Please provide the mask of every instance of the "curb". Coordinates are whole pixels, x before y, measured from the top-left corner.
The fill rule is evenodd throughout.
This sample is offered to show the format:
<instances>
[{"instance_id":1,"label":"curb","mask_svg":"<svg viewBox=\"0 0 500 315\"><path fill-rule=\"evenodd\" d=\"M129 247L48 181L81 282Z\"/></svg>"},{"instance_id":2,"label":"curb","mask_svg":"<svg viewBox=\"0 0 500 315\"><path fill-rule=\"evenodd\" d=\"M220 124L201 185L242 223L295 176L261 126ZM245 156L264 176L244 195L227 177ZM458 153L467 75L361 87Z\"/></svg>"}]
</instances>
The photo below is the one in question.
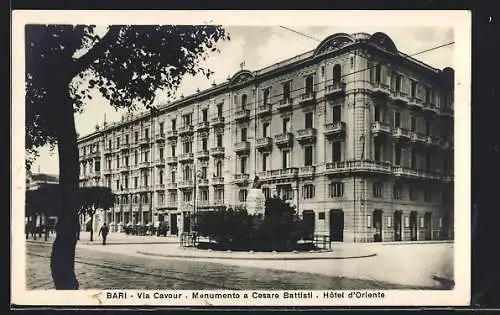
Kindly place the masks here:
<instances>
[{"instance_id":1,"label":"curb","mask_svg":"<svg viewBox=\"0 0 500 315\"><path fill-rule=\"evenodd\" d=\"M161 254L139 251L136 252L142 255L155 257L170 258L177 258L200 259L212 259L247 260L308 260L333 260L350 259L365 258L374 257L378 255L376 253L372 254L362 255L356 256L334 257L251 257L249 253L249 257L237 257L219 256L205 257L207 256L185 255L177 255Z\"/></svg>"}]
</instances>

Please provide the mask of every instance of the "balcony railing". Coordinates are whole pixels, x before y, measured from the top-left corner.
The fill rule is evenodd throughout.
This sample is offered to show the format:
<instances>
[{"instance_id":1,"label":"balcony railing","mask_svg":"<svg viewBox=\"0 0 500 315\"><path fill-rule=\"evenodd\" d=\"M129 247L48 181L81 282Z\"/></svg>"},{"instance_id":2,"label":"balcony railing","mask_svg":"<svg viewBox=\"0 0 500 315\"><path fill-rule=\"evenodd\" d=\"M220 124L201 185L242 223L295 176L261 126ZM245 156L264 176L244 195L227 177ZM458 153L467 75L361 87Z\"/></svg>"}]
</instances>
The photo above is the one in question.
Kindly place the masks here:
<instances>
[{"instance_id":1,"label":"balcony railing","mask_svg":"<svg viewBox=\"0 0 500 315\"><path fill-rule=\"evenodd\" d=\"M314 128L304 128L306 129L301 129L297 131L296 139L300 142L313 142L316 140L317 130Z\"/></svg>"},{"instance_id":2,"label":"balcony railing","mask_svg":"<svg viewBox=\"0 0 500 315\"><path fill-rule=\"evenodd\" d=\"M150 191L152 187L149 185L141 185L140 188L139 188L141 192L145 192Z\"/></svg>"},{"instance_id":3,"label":"balcony railing","mask_svg":"<svg viewBox=\"0 0 500 315\"><path fill-rule=\"evenodd\" d=\"M261 115L266 115L271 113L272 111L272 106L269 104L262 104L264 105L260 105L258 109L258 114Z\"/></svg>"},{"instance_id":4,"label":"balcony railing","mask_svg":"<svg viewBox=\"0 0 500 315\"><path fill-rule=\"evenodd\" d=\"M199 186L207 186L209 185L209 181L208 178L201 178L200 180L199 178L198 185Z\"/></svg>"},{"instance_id":5,"label":"balcony railing","mask_svg":"<svg viewBox=\"0 0 500 315\"><path fill-rule=\"evenodd\" d=\"M418 178L425 179L437 180L441 178L441 176L437 173L421 170L414 169L400 166L393 166L392 169L393 175L397 177Z\"/></svg>"},{"instance_id":6,"label":"balcony railing","mask_svg":"<svg viewBox=\"0 0 500 315\"><path fill-rule=\"evenodd\" d=\"M406 93L401 91L391 91L391 98L394 102L403 104L407 104L408 102L408 98Z\"/></svg>"},{"instance_id":7,"label":"balcony railing","mask_svg":"<svg viewBox=\"0 0 500 315\"><path fill-rule=\"evenodd\" d=\"M390 163L379 162L375 161L357 160L349 160L351 161L346 161L330 162L326 164L326 168L325 173L328 175L342 174L349 173L377 173L390 174L392 171Z\"/></svg>"},{"instance_id":8,"label":"balcony railing","mask_svg":"<svg viewBox=\"0 0 500 315\"><path fill-rule=\"evenodd\" d=\"M146 168L151 166L151 162L149 161L142 161L141 163L140 161L139 167L142 168Z\"/></svg>"},{"instance_id":9,"label":"balcony railing","mask_svg":"<svg viewBox=\"0 0 500 315\"><path fill-rule=\"evenodd\" d=\"M250 143L247 141L243 141L236 143L234 146L234 151L238 154L240 154L245 153L250 151Z\"/></svg>"},{"instance_id":10,"label":"balcony railing","mask_svg":"<svg viewBox=\"0 0 500 315\"><path fill-rule=\"evenodd\" d=\"M168 130L166 134L168 140L176 140L178 135L178 134L177 130Z\"/></svg>"},{"instance_id":11,"label":"balcony railing","mask_svg":"<svg viewBox=\"0 0 500 315\"><path fill-rule=\"evenodd\" d=\"M423 105L423 110L429 113L435 114L439 113L439 109L434 103L430 102L425 102Z\"/></svg>"},{"instance_id":12,"label":"balcony railing","mask_svg":"<svg viewBox=\"0 0 500 315\"><path fill-rule=\"evenodd\" d=\"M235 120L247 120L249 118L250 114L250 110L244 109L236 111L234 116Z\"/></svg>"},{"instance_id":13,"label":"balcony railing","mask_svg":"<svg viewBox=\"0 0 500 315\"><path fill-rule=\"evenodd\" d=\"M327 86L325 92L325 97L334 97L343 94L345 91L345 82L333 82L333 83Z\"/></svg>"},{"instance_id":14,"label":"balcony railing","mask_svg":"<svg viewBox=\"0 0 500 315\"><path fill-rule=\"evenodd\" d=\"M267 178L276 179L284 179L293 178L297 177L299 170L299 169L295 167L291 167L289 168L285 168L267 171Z\"/></svg>"},{"instance_id":15,"label":"balcony railing","mask_svg":"<svg viewBox=\"0 0 500 315\"><path fill-rule=\"evenodd\" d=\"M175 164L177 164L178 160L177 156L170 156L166 158L166 163L170 165Z\"/></svg>"},{"instance_id":16,"label":"balcony railing","mask_svg":"<svg viewBox=\"0 0 500 315\"><path fill-rule=\"evenodd\" d=\"M212 126L215 127L220 127L224 125L224 122L225 120L223 116L217 116L219 117L212 118L211 123Z\"/></svg>"},{"instance_id":17,"label":"balcony railing","mask_svg":"<svg viewBox=\"0 0 500 315\"><path fill-rule=\"evenodd\" d=\"M173 182L168 183L166 184L166 188L169 190L176 190L177 188L177 183Z\"/></svg>"},{"instance_id":18,"label":"balcony railing","mask_svg":"<svg viewBox=\"0 0 500 315\"><path fill-rule=\"evenodd\" d=\"M140 139L140 144L142 145L146 145L150 143L151 139L148 137L144 137Z\"/></svg>"},{"instance_id":19,"label":"balcony railing","mask_svg":"<svg viewBox=\"0 0 500 315\"><path fill-rule=\"evenodd\" d=\"M313 176L315 173L315 166L303 166L299 168L299 172L298 175L301 176Z\"/></svg>"},{"instance_id":20,"label":"balcony railing","mask_svg":"<svg viewBox=\"0 0 500 315\"><path fill-rule=\"evenodd\" d=\"M128 172L130 170L130 166L128 165L121 165L120 170L122 172Z\"/></svg>"},{"instance_id":21,"label":"balcony railing","mask_svg":"<svg viewBox=\"0 0 500 315\"><path fill-rule=\"evenodd\" d=\"M412 132L411 135L411 141L415 143L426 144L427 144L427 136L424 135L416 132Z\"/></svg>"},{"instance_id":22,"label":"balcony railing","mask_svg":"<svg viewBox=\"0 0 500 315\"><path fill-rule=\"evenodd\" d=\"M250 177L249 174L235 174L234 177L234 182L237 184L248 184L249 178Z\"/></svg>"},{"instance_id":23,"label":"balcony railing","mask_svg":"<svg viewBox=\"0 0 500 315\"><path fill-rule=\"evenodd\" d=\"M184 153L178 156L179 163L180 162L188 162L193 160L193 156L194 157L192 152L188 153Z\"/></svg>"},{"instance_id":24,"label":"balcony railing","mask_svg":"<svg viewBox=\"0 0 500 315\"><path fill-rule=\"evenodd\" d=\"M209 129L209 122L207 121L202 121L197 124L197 131L205 131Z\"/></svg>"},{"instance_id":25,"label":"balcony railing","mask_svg":"<svg viewBox=\"0 0 500 315\"><path fill-rule=\"evenodd\" d=\"M388 124L378 121L374 121L376 122L372 123L372 131L375 135L384 134L390 134L391 132L391 128Z\"/></svg>"},{"instance_id":26,"label":"balcony railing","mask_svg":"<svg viewBox=\"0 0 500 315\"><path fill-rule=\"evenodd\" d=\"M157 165L161 166L165 164L165 159L163 158L159 158L155 160L155 165Z\"/></svg>"},{"instance_id":27,"label":"balcony railing","mask_svg":"<svg viewBox=\"0 0 500 315\"><path fill-rule=\"evenodd\" d=\"M223 147L215 147L210 149L210 154L215 157L217 157L224 156L225 152L225 148Z\"/></svg>"},{"instance_id":28,"label":"balcony railing","mask_svg":"<svg viewBox=\"0 0 500 315\"><path fill-rule=\"evenodd\" d=\"M346 126L345 122L337 121L338 122L333 122L325 124L324 127L324 134L328 137L341 137L345 136Z\"/></svg>"},{"instance_id":29,"label":"balcony railing","mask_svg":"<svg viewBox=\"0 0 500 315\"><path fill-rule=\"evenodd\" d=\"M165 134L163 133L158 133L160 134L156 134L155 138L157 142L163 142L165 139Z\"/></svg>"},{"instance_id":30,"label":"balcony railing","mask_svg":"<svg viewBox=\"0 0 500 315\"><path fill-rule=\"evenodd\" d=\"M122 143L121 146L121 150L124 151L129 150L131 146L131 144L129 143Z\"/></svg>"},{"instance_id":31,"label":"balcony railing","mask_svg":"<svg viewBox=\"0 0 500 315\"><path fill-rule=\"evenodd\" d=\"M423 105L422 106L422 101L418 98L414 96L410 96L408 99L408 106L413 109L422 109Z\"/></svg>"},{"instance_id":32,"label":"balcony railing","mask_svg":"<svg viewBox=\"0 0 500 315\"><path fill-rule=\"evenodd\" d=\"M400 127L395 127L397 128L393 129L393 137L397 139L403 140L407 140L410 138L410 134L408 130Z\"/></svg>"},{"instance_id":33,"label":"balcony railing","mask_svg":"<svg viewBox=\"0 0 500 315\"><path fill-rule=\"evenodd\" d=\"M310 104L314 102L316 97L316 93L313 91L307 91L307 92L302 94L300 100L300 104L305 105L306 105Z\"/></svg>"},{"instance_id":34,"label":"balcony railing","mask_svg":"<svg viewBox=\"0 0 500 315\"><path fill-rule=\"evenodd\" d=\"M270 137L264 137L256 140L256 148L263 151L264 150L272 148L272 138Z\"/></svg>"},{"instance_id":35,"label":"balcony railing","mask_svg":"<svg viewBox=\"0 0 500 315\"><path fill-rule=\"evenodd\" d=\"M188 135L193 133L193 125L185 125L178 128L178 134L181 136Z\"/></svg>"},{"instance_id":36,"label":"balcony railing","mask_svg":"<svg viewBox=\"0 0 500 315\"><path fill-rule=\"evenodd\" d=\"M193 181L189 180L187 180L179 182L178 187L180 189L189 189L194 187Z\"/></svg>"},{"instance_id":37,"label":"balcony railing","mask_svg":"<svg viewBox=\"0 0 500 315\"><path fill-rule=\"evenodd\" d=\"M164 190L166 185L164 184L156 184L155 186L155 190Z\"/></svg>"},{"instance_id":38,"label":"balcony railing","mask_svg":"<svg viewBox=\"0 0 500 315\"><path fill-rule=\"evenodd\" d=\"M372 91L373 93L387 96L390 95L390 90L389 85L386 84L381 82L376 82L372 83Z\"/></svg>"},{"instance_id":39,"label":"balcony railing","mask_svg":"<svg viewBox=\"0 0 500 315\"><path fill-rule=\"evenodd\" d=\"M211 181L212 185L223 185L224 183L224 177L213 177Z\"/></svg>"},{"instance_id":40,"label":"balcony railing","mask_svg":"<svg viewBox=\"0 0 500 315\"><path fill-rule=\"evenodd\" d=\"M440 139L436 137L430 136L426 136L426 142L428 145L435 146L439 146L440 144Z\"/></svg>"},{"instance_id":41,"label":"balcony railing","mask_svg":"<svg viewBox=\"0 0 500 315\"><path fill-rule=\"evenodd\" d=\"M293 139L293 134L289 132L286 132L281 134L275 135L274 140L277 146L282 147L284 147L291 146Z\"/></svg>"},{"instance_id":42,"label":"balcony railing","mask_svg":"<svg viewBox=\"0 0 500 315\"><path fill-rule=\"evenodd\" d=\"M278 109L282 110L289 109L293 104L293 99L291 98L286 98L279 101Z\"/></svg>"},{"instance_id":43,"label":"balcony railing","mask_svg":"<svg viewBox=\"0 0 500 315\"><path fill-rule=\"evenodd\" d=\"M209 151L207 150L201 150L197 152L197 158L200 159L208 159L209 157Z\"/></svg>"}]
</instances>

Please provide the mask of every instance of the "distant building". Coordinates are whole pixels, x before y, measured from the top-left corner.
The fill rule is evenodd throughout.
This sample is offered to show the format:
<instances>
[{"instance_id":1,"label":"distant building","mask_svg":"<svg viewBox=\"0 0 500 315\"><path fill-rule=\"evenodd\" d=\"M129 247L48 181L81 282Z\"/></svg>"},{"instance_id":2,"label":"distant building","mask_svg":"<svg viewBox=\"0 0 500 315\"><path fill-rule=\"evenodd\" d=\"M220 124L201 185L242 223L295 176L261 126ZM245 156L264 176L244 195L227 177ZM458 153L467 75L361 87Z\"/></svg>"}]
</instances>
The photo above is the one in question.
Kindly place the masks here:
<instances>
[{"instance_id":1,"label":"distant building","mask_svg":"<svg viewBox=\"0 0 500 315\"><path fill-rule=\"evenodd\" d=\"M59 184L59 179L58 175L49 174L41 173L34 173L28 172L26 180L26 190L36 190L43 185L48 184ZM36 217L30 218L35 221L36 226L45 225L46 218L42 215L37 214ZM54 216L50 216L47 218L52 225L56 225L55 224L58 218ZM25 217L26 221L29 219Z\"/></svg>"},{"instance_id":2,"label":"distant building","mask_svg":"<svg viewBox=\"0 0 500 315\"><path fill-rule=\"evenodd\" d=\"M436 69L397 50L393 41L383 33L368 34L364 33L348 34L340 33L329 36L314 50L256 71L241 70L225 82L159 107L156 114L147 113L125 117L119 122L105 125L78 140L80 156L80 182L81 186L102 185L110 187L117 196L115 208L109 212L106 221L127 223L168 221L173 234L188 229L194 202L194 180L197 180L196 203L199 211L245 203L253 176L259 176L266 197L276 194L296 205L301 215L314 227L315 233L330 235L332 240L354 242L432 240L453 238L453 181L454 71L450 68Z\"/></svg>"}]
</instances>

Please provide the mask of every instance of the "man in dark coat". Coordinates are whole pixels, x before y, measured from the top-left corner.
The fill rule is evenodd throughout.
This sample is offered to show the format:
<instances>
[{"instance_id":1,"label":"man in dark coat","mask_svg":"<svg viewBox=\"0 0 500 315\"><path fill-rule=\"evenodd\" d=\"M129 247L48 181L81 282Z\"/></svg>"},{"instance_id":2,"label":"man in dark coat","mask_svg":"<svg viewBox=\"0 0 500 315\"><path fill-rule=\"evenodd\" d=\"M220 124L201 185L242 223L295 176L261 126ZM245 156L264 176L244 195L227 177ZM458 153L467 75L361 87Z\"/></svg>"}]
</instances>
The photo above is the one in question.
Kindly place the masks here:
<instances>
[{"instance_id":1,"label":"man in dark coat","mask_svg":"<svg viewBox=\"0 0 500 315\"><path fill-rule=\"evenodd\" d=\"M99 231L99 235L101 235L102 233L103 245L106 245L106 240L109 230L109 229L105 222L102 227L101 227Z\"/></svg>"}]
</instances>

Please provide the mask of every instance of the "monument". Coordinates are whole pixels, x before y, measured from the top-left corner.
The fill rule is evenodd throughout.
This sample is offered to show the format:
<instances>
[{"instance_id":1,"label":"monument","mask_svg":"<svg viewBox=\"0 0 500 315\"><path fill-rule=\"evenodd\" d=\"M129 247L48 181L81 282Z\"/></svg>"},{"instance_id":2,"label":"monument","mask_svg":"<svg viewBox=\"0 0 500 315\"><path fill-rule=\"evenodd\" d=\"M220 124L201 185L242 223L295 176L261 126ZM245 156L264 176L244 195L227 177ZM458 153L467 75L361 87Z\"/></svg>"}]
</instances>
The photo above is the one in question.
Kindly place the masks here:
<instances>
[{"instance_id":1,"label":"monument","mask_svg":"<svg viewBox=\"0 0 500 315\"><path fill-rule=\"evenodd\" d=\"M248 193L247 198L247 210L250 215L260 214L264 215L265 211L265 196L261 188L261 184L258 176L255 176L254 181L251 188Z\"/></svg>"}]
</instances>

